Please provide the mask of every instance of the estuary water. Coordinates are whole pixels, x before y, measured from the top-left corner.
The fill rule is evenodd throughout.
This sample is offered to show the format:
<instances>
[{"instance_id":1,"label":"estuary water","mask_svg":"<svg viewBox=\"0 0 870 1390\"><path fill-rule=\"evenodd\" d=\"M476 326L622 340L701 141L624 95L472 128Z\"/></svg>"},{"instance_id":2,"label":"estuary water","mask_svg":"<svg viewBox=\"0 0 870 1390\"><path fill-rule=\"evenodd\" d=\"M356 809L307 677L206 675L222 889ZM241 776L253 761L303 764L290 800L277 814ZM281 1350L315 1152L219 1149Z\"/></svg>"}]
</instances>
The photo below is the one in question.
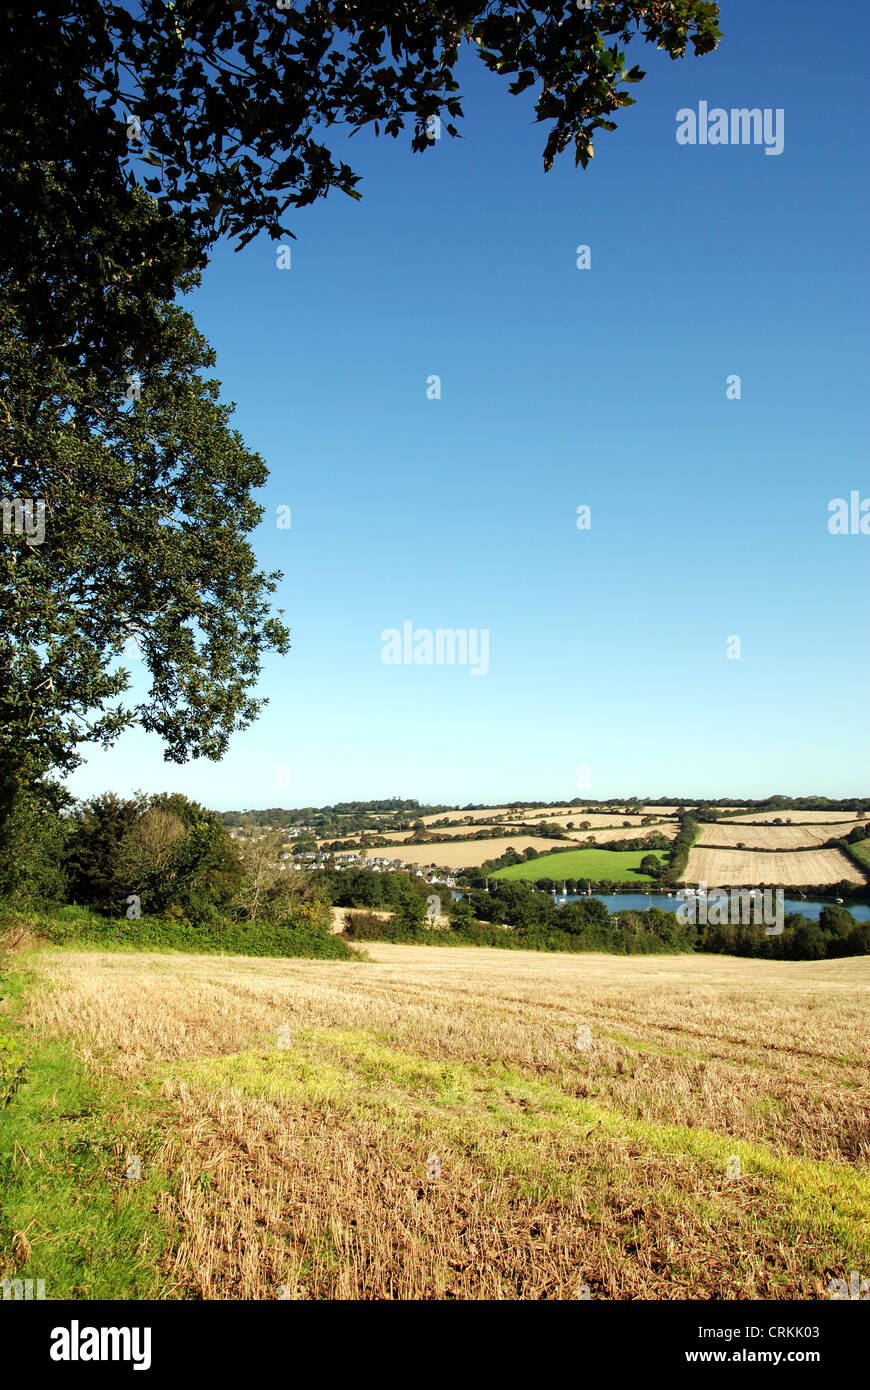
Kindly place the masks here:
<instances>
[{"instance_id":1,"label":"estuary water","mask_svg":"<svg viewBox=\"0 0 870 1390\"><path fill-rule=\"evenodd\" d=\"M609 895L592 894L605 903L610 913L622 910L645 910L651 907L657 907L667 911L676 912L683 900L671 895L626 893ZM832 902L807 900L785 896L784 901L784 913L798 912L809 919L818 920L823 906L832 906ZM856 903L851 906L844 904L857 921L870 921L870 906L866 903ZM582 901L586 898L586 894L565 895L557 893L554 900L559 904Z\"/></svg>"}]
</instances>

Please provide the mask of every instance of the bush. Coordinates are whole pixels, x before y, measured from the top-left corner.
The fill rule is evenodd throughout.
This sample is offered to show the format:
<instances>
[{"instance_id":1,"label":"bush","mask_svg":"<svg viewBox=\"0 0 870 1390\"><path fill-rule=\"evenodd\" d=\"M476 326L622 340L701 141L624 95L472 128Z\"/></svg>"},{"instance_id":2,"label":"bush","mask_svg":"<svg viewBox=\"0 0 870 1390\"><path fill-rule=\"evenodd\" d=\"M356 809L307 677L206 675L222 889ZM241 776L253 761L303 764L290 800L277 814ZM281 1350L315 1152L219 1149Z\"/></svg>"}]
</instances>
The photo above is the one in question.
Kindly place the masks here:
<instances>
[{"instance_id":1,"label":"bush","mask_svg":"<svg viewBox=\"0 0 870 1390\"><path fill-rule=\"evenodd\" d=\"M320 923L302 914L295 920L279 924L266 922L235 922L225 919L202 922L191 921L180 910L172 909L163 917L145 916L134 920L105 918L79 907L67 907L50 916L39 916L37 932L55 945L185 952L200 954L220 953L262 957L286 957L360 959L359 954Z\"/></svg>"},{"instance_id":2,"label":"bush","mask_svg":"<svg viewBox=\"0 0 870 1390\"><path fill-rule=\"evenodd\" d=\"M385 922L376 912L369 910L363 910L352 914L348 911L345 915L345 926L346 934L354 940L382 940Z\"/></svg>"},{"instance_id":3,"label":"bush","mask_svg":"<svg viewBox=\"0 0 870 1390\"><path fill-rule=\"evenodd\" d=\"M500 927L491 923L475 920L455 926L451 932L442 934L454 937L457 944L463 944L512 949L519 945L513 930Z\"/></svg>"}]
</instances>

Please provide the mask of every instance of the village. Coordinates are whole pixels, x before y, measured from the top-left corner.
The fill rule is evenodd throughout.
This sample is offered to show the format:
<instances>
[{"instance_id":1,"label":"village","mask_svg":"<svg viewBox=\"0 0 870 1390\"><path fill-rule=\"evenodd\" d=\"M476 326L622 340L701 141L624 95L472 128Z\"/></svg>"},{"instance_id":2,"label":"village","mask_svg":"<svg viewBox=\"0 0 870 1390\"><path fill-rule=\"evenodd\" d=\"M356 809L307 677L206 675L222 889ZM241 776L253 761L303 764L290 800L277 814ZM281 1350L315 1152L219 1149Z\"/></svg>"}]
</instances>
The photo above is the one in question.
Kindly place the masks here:
<instances>
[{"instance_id":1,"label":"village","mask_svg":"<svg viewBox=\"0 0 870 1390\"><path fill-rule=\"evenodd\" d=\"M300 852L289 840L280 847L275 867L281 871L309 871L332 869L368 869L374 872L406 872L428 884L456 888L455 870L433 863L425 866L409 863L402 859L372 854L364 849L334 852L322 848ZM234 826L229 829L229 836L235 840L246 838L261 840L277 834L291 834L297 841L300 837L313 834L313 826L294 826L288 831L269 826L261 826L256 832Z\"/></svg>"}]
</instances>

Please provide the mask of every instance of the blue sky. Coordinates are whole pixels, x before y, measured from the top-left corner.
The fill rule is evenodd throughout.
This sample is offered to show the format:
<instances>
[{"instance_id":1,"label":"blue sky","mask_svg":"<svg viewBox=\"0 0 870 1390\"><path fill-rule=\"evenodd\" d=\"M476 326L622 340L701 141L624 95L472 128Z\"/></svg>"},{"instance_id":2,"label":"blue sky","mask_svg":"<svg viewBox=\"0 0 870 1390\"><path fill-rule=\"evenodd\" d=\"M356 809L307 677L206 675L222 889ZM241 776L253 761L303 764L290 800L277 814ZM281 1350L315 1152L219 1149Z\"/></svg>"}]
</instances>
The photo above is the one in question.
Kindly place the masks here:
<instances>
[{"instance_id":1,"label":"blue sky","mask_svg":"<svg viewBox=\"0 0 870 1390\"><path fill-rule=\"evenodd\" d=\"M720 51L678 62L640 45L647 76L584 172L566 155L545 175L530 91L516 97L469 52L461 72L466 115L460 141L444 136L424 155L410 155L407 142L362 135L335 144L362 177L360 203L338 194L296 215L291 269L277 269L275 244L262 237L239 254L221 246L188 306L218 354L217 373L245 441L264 455L271 472L254 544L262 567L284 570L279 599L293 634L289 656L267 660L259 690L271 701L256 725L235 737L223 763L164 764L160 740L135 731L90 758L68 783L74 793L180 790L218 809L311 804L394 795L448 803L641 795L867 794L868 535L830 535L828 501L870 491L867 457L867 127L863 62L870 40L870 9L858 0L839 7L836 37L807 0L723 0ZM767 157L762 146L678 146L676 111L698 105L784 109L784 152ZM489 672L475 677L466 665L384 665L381 633L409 619L417 629L489 630ZM728 375L740 374L742 399L725 399ZM591 247L591 269L576 269L577 245ZM430 374L441 376L441 400L426 399ZM577 506L591 507L591 528L577 530ZM291 529L277 528L277 507L291 507ZM741 638L740 660L725 657L730 636Z\"/></svg>"}]
</instances>

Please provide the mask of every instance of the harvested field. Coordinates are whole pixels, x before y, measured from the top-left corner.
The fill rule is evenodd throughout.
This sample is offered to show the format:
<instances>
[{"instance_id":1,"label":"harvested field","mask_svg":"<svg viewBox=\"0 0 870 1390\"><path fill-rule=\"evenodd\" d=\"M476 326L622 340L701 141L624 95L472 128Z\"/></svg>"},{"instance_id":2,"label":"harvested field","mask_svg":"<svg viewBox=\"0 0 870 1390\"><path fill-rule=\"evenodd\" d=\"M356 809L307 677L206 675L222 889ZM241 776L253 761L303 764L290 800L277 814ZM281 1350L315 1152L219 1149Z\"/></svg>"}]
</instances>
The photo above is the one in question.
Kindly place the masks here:
<instances>
[{"instance_id":1,"label":"harvested field","mask_svg":"<svg viewBox=\"0 0 870 1390\"><path fill-rule=\"evenodd\" d=\"M604 841L642 838L651 833L661 834L670 839L674 838L679 828L677 822L665 822L660 825L624 827L620 824L612 827L600 827L587 830L576 829L568 832L572 840L584 842L591 837L598 843Z\"/></svg>"},{"instance_id":2,"label":"harvested field","mask_svg":"<svg viewBox=\"0 0 870 1390\"><path fill-rule=\"evenodd\" d=\"M470 817L476 822L487 823L498 817L505 817L511 820L536 821L553 817L584 819L591 819L597 814L602 822L621 824L626 817L619 812L589 812L574 806L543 808L526 807L522 808L495 807L468 811L464 810L456 810L423 817L424 824L430 826L435 821L447 821L451 824L463 821Z\"/></svg>"},{"instance_id":3,"label":"harvested field","mask_svg":"<svg viewBox=\"0 0 870 1390\"><path fill-rule=\"evenodd\" d=\"M551 839L544 837L517 836L508 838L473 840L465 842L461 840L439 844L401 846L401 853L395 856L410 864L426 865L433 864L450 868L474 867L488 860L500 857L510 845L520 854L530 846L542 852L555 848L569 848L573 841ZM389 856L388 847L371 851L373 855Z\"/></svg>"},{"instance_id":4,"label":"harvested field","mask_svg":"<svg viewBox=\"0 0 870 1390\"><path fill-rule=\"evenodd\" d=\"M855 820L841 823L820 822L805 826L744 826L731 823L704 824L696 841L697 846L715 845L729 847L742 843L749 849L808 849L839 835L848 834L855 826Z\"/></svg>"},{"instance_id":5,"label":"harvested field","mask_svg":"<svg viewBox=\"0 0 870 1390\"><path fill-rule=\"evenodd\" d=\"M834 884L843 880L858 884L866 881L859 870L837 850L811 850L776 853L754 853L749 851L692 847L684 878L690 884L704 882L709 886L810 885Z\"/></svg>"},{"instance_id":6,"label":"harvested field","mask_svg":"<svg viewBox=\"0 0 870 1390\"><path fill-rule=\"evenodd\" d=\"M29 982L15 1024L28 1053L31 1078L7 1112L5 1225L0 1232L0 1274L48 1278L55 1298L162 1298L291 1299L573 1299L584 1284L593 1299L824 1299L831 1279L870 1262L870 1189L865 1061L870 959L787 964L704 957L565 956L371 943L371 963L39 951L28 960ZM124 1165L130 1152L142 1157L143 1182L124 1182ZM578 1051L574 1034L588 1027L591 1045ZM429 1155L440 1160L440 1178L427 1178Z\"/></svg>"},{"instance_id":7,"label":"harvested field","mask_svg":"<svg viewBox=\"0 0 870 1390\"><path fill-rule=\"evenodd\" d=\"M794 825L830 822L849 822L853 827L857 818L857 812L831 811L827 810L817 811L780 810L765 813L755 812L747 812L732 818L730 823L749 822L769 823L776 819L787 820Z\"/></svg>"},{"instance_id":8,"label":"harvested field","mask_svg":"<svg viewBox=\"0 0 870 1390\"><path fill-rule=\"evenodd\" d=\"M564 827L568 821L572 821L576 829L580 822L589 822L590 829L595 829L608 827L623 828L627 820L634 829L651 830L656 826L642 826L643 816L636 815L604 814L571 811L567 813L562 812L545 815L534 814L527 818L532 822L543 820L549 823L558 824ZM666 822L672 824L676 832L677 821Z\"/></svg>"},{"instance_id":9,"label":"harvested field","mask_svg":"<svg viewBox=\"0 0 870 1390\"><path fill-rule=\"evenodd\" d=\"M637 827L624 827L619 825L591 830L576 830L569 832L566 840L555 840L544 837L522 837L522 844L529 843L541 849L550 848L555 844L565 847L592 838L596 843L637 838L639 834L643 835L656 831L671 839L675 837L678 828L675 823L666 823L661 826ZM469 828L469 835L463 835L457 831L454 840L441 845L435 843L413 847L425 851L431 848L431 855L409 861L414 863L443 862L438 859L438 852L472 836L475 832ZM391 836L389 843L372 850L372 854L383 853L393 847L404 850L403 840ZM488 840L475 840L474 844L482 847L505 843L504 836ZM494 853L484 854L481 858L493 858L504 852L502 848ZM518 843L518 837L510 837L510 843ZM408 857L402 853L396 857ZM444 864L452 862L445 859Z\"/></svg>"}]
</instances>

